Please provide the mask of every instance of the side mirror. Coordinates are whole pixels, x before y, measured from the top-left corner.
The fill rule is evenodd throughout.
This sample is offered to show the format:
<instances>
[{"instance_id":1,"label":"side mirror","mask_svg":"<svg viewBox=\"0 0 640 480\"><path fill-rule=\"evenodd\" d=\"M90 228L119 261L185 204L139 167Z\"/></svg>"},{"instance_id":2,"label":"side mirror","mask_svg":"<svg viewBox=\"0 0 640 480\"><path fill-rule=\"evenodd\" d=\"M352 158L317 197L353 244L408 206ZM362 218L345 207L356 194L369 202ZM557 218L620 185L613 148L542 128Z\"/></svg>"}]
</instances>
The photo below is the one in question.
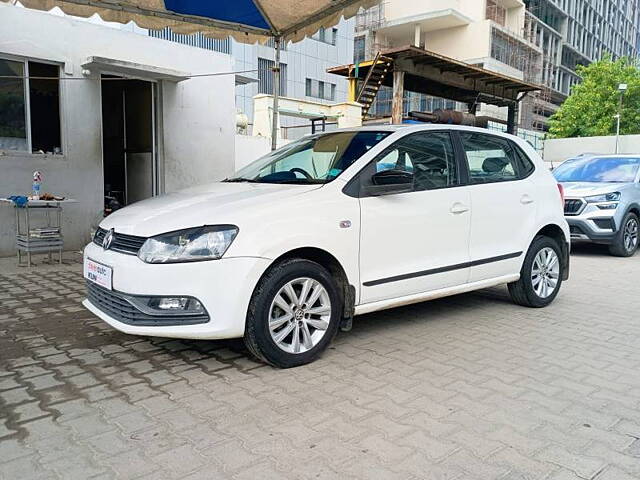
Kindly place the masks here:
<instances>
[{"instance_id":1,"label":"side mirror","mask_svg":"<svg viewBox=\"0 0 640 480\"><path fill-rule=\"evenodd\" d=\"M380 196L394 194L405 193L413 191L414 174L403 170L392 169L375 173L371 178L371 185L364 186L364 193L371 196Z\"/></svg>"}]
</instances>

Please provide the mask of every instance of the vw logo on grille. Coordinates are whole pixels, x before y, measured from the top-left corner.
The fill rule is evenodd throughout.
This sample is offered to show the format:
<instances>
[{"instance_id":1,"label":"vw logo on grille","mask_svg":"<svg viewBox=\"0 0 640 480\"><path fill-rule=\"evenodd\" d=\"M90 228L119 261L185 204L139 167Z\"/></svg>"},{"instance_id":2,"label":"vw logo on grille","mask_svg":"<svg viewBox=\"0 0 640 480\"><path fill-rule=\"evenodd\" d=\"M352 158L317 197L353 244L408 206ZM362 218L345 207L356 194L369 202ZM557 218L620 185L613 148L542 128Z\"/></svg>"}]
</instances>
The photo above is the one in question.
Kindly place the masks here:
<instances>
[{"instance_id":1,"label":"vw logo on grille","mask_svg":"<svg viewBox=\"0 0 640 480\"><path fill-rule=\"evenodd\" d=\"M106 232L102 242L102 246L104 250L108 250L110 247L113 240L114 233L114 229L113 228Z\"/></svg>"}]
</instances>

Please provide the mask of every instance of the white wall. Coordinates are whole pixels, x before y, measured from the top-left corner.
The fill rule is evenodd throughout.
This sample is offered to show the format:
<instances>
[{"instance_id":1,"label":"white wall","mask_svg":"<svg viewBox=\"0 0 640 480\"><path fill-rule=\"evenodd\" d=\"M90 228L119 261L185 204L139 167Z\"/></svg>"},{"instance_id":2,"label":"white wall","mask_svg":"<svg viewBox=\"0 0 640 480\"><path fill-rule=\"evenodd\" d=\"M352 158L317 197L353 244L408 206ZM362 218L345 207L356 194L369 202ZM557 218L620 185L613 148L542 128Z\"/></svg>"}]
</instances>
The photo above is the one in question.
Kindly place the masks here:
<instances>
[{"instance_id":1,"label":"white wall","mask_svg":"<svg viewBox=\"0 0 640 480\"><path fill-rule=\"evenodd\" d=\"M190 186L218 180L227 177L234 169L235 102L234 95L234 76L228 76L195 78L175 84L166 82L163 87L164 105L163 118L165 137L164 145L165 167L165 190L169 192ZM208 66L209 71L232 71L231 63L228 56L208 51L178 45L183 49L196 52L203 60L208 57L216 59L215 65ZM177 45L163 40L156 40L164 44Z\"/></svg>"},{"instance_id":2,"label":"white wall","mask_svg":"<svg viewBox=\"0 0 640 480\"><path fill-rule=\"evenodd\" d=\"M101 219L103 196L100 82L97 75L93 78L60 81L63 155L54 156L9 152L0 153L0 196L30 192L32 171L39 170L45 175L42 190L78 199L80 203L66 208L65 241L68 248L79 248L89 241L89 230ZM62 74L65 78L83 77L81 64L90 56L100 56L192 73L207 73L231 71L231 62L228 56L93 24L89 22L0 3L0 56L6 54L34 59L59 62L70 75ZM161 82L160 142L163 147L166 191L225 177L233 171L235 122L234 76L192 78L181 83ZM0 255L13 255L15 251L14 228L14 213L11 208L0 208Z\"/></svg>"},{"instance_id":3,"label":"white wall","mask_svg":"<svg viewBox=\"0 0 640 480\"><path fill-rule=\"evenodd\" d=\"M235 171L239 170L255 160L265 155L271 151L271 139L264 137L241 135L235 135Z\"/></svg>"},{"instance_id":4,"label":"white wall","mask_svg":"<svg viewBox=\"0 0 640 480\"><path fill-rule=\"evenodd\" d=\"M595 137L585 137L558 139L549 139L544 142L544 158L546 162L559 163L583 153L606 154L611 154L615 153L615 136L597 136ZM640 135L628 135L620 137L619 149L619 153L626 154L640 154Z\"/></svg>"},{"instance_id":5,"label":"white wall","mask_svg":"<svg viewBox=\"0 0 640 480\"><path fill-rule=\"evenodd\" d=\"M469 25L431 32L425 33L425 49L456 59L466 61L470 59L484 58L490 56L490 29L491 23L487 20L480 20Z\"/></svg>"},{"instance_id":6,"label":"white wall","mask_svg":"<svg viewBox=\"0 0 640 480\"><path fill-rule=\"evenodd\" d=\"M385 20L391 22L421 15L427 12L434 12L452 9L467 17L477 21L484 19L485 2L481 0L424 0L411 2L406 0L388 0L384 2L384 8Z\"/></svg>"}]
</instances>

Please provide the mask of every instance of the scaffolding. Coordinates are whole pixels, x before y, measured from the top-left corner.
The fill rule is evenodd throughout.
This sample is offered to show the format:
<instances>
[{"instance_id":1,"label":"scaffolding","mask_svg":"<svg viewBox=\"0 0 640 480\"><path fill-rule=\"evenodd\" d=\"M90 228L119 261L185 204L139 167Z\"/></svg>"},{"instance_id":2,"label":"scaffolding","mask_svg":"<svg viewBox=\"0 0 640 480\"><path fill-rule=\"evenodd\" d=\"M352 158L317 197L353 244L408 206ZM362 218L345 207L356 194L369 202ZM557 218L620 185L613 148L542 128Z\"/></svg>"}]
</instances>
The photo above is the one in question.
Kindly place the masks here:
<instances>
[{"instance_id":1,"label":"scaffolding","mask_svg":"<svg viewBox=\"0 0 640 480\"><path fill-rule=\"evenodd\" d=\"M384 7L384 2L382 2L367 9L361 9L357 14L355 18L355 30L356 34L368 32L380 28L384 22L385 18Z\"/></svg>"},{"instance_id":2,"label":"scaffolding","mask_svg":"<svg viewBox=\"0 0 640 480\"><path fill-rule=\"evenodd\" d=\"M526 12L523 35L526 40L542 50L539 77L535 80L543 87L539 92L535 92L523 102L523 113L521 121L524 127L535 131L547 132L548 128L548 120L555 111L559 108L557 103L554 103L554 90L557 90L558 76L558 57L559 45L562 41L560 34L546 26L539 18L537 14L543 13L541 4L533 1L530 10Z\"/></svg>"}]
</instances>

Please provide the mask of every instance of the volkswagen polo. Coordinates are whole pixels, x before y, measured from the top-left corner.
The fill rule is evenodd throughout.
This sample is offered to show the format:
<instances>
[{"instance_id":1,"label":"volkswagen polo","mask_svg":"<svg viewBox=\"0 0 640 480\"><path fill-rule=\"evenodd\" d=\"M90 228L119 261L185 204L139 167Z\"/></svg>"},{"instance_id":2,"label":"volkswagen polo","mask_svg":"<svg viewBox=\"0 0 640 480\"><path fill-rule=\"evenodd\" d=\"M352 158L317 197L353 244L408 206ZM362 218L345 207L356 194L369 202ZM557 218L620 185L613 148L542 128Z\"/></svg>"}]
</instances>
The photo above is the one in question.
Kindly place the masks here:
<instances>
[{"instance_id":1,"label":"volkswagen polo","mask_svg":"<svg viewBox=\"0 0 640 480\"><path fill-rule=\"evenodd\" d=\"M223 181L149 199L121 209L103 220L92 242L84 249L84 271L88 293L83 305L110 325L128 334L197 339L244 338L249 350L262 360L282 368L308 363L327 347L339 328L348 329L353 316L506 283L513 301L526 307L543 307L553 302L569 272L569 229L563 215L562 191L530 144L516 137L469 127L424 125L407 127L387 126L349 129L305 137L267 155Z\"/></svg>"}]
</instances>

